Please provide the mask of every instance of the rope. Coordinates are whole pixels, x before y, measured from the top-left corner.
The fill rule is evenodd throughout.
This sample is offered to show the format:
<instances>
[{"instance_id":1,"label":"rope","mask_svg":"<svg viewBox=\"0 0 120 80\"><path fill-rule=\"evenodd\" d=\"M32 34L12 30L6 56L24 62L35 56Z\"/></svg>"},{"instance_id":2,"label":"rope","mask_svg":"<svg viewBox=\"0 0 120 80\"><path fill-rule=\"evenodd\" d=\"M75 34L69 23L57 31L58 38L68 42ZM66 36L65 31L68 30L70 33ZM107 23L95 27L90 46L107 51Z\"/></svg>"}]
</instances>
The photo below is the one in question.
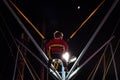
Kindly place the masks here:
<instances>
[{"instance_id":1,"label":"rope","mask_svg":"<svg viewBox=\"0 0 120 80\"><path fill-rule=\"evenodd\" d=\"M42 34L41 32L40 34L40 32L31 21L27 18L17 6L10 0L9 1L20 14L31 26L38 34L42 39L46 39L45 38Z\"/></svg>"},{"instance_id":2,"label":"rope","mask_svg":"<svg viewBox=\"0 0 120 80\"><path fill-rule=\"evenodd\" d=\"M80 55L79 55L77 60L76 61L73 65L69 72L68 73L66 77L67 80L68 78L71 73L75 68L77 64L81 59L82 57L85 53L88 48L96 36L97 34L100 30L107 19L111 13L112 10L113 12L113 10L117 4L118 2L119 1L114 1L114 2L110 8L101 22L96 30L93 34L92 36L85 47L82 51Z\"/></svg>"},{"instance_id":3,"label":"rope","mask_svg":"<svg viewBox=\"0 0 120 80\"><path fill-rule=\"evenodd\" d=\"M101 6L105 1L106 0L103 0L97 7L97 9L96 7L94 11L93 9L93 11L85 20L79 27L76 31L75 29L75 32L73 32L69 39L72 39L75 35L83 26L95 13Z\"/></svg>"},{"instance_id":4,"label":"rope","mask_svg":"<svg viewBox=\"0 0 120 80\"><path fill-rule=\"evenodd\" d=\"M23 56L17 44L16 43L15 39L7 25L6 24L8 32L10 35L14 43L20 52L22 56L23 58ZM32 76L34 80L36 80L33 75L30 69L29 69L29 65L28 67L27 62L26 64ZM15 72L14 70L13 78L14 80L14 76ZM25 59L23 59L25 62L26 62Z\"/></svg>"}]
</instances>

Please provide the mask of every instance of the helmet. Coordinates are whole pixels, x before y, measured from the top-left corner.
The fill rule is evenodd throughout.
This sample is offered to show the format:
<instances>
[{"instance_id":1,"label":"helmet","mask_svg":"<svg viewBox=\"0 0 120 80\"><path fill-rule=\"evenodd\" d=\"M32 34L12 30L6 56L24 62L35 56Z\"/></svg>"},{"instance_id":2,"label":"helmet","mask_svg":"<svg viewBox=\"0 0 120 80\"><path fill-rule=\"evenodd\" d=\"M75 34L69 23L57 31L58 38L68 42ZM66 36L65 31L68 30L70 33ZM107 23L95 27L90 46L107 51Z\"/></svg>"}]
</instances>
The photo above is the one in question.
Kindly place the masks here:
<instances>
[{"instance_id":1,"label":"helmet","mask_svg":"<svg viewBox=\"0 0 120 80\"><path fill-rule=\"evenodd\" d=\"M63 37L63 33L59 31L55 31L54 34L54 38L62 38Z\"/></svg>"}]
</instances>

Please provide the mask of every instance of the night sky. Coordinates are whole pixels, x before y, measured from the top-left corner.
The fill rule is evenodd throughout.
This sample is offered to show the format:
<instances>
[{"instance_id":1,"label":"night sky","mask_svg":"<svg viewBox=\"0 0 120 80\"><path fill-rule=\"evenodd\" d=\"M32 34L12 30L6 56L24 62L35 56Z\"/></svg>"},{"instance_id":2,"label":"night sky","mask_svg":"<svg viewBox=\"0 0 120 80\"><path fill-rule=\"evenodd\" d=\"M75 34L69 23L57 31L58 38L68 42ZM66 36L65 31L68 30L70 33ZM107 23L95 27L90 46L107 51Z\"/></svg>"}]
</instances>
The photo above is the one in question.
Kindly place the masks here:
<instances>
[{"instance_id":1,"label":"night sky","mask_svg":"<svg viewBox=\"0 0 120 80\"><path fill-rule=\"evenodd\" d=\"M69 46L69 50L72 56L77 56L77 58L83 49L84 49L91 37L99 26L105 17L113 3L116 1L114 0L106 0L103 4L85 23L82 27L82 28L78 30L76 34L70 39L70 37L83 23L90 15L103 0L93 0L95 1L89 0L28 0L30 1L24 0L11 0L34 25L43 35L46 39L42 39L31 26L20 14L11 4L9 1L7 1L9 4L21 21L29 31L33 37L43 50L45 46L42 46L43 42L46 42L53 38L53 32L57 30L62 31L64 35L64 38L67 42ZM15 63L15 61L17 50L13 38L16 39L20 40L20 36L23 31L24 33L24 31L21 27L21 26L17 21L15 17L13 16L8 8L4 3L4 1L0 1L0 54L1 52L0 61L0 80L12 80ZM107 19L102 26L102 27L95 37L91 44L82 58L78 65L80 65L86 60L97 50L113 35L115 36L113 40L111 42L113 49L114 52L119 41L120 39L120 3L119 1L114 9L110 11L110 14ZM100 58L104 51L104 47L96 56L83 67L75 77L73 77L73 80L87 80L90 74L100 59ZM115 54L115 59L117 71L120 80L120 68L119 70L120 64L120 60L119 62L120 54L120 46L119 44ZM106 80L116 80L114 68L113 63L112 63L107 75L106 76ZM32 56L28 54L27 56L31 63L34 67L37 73L40 74L39 71L40 64L39 62L35 60ZM102 80L103 70L103 61L102 61L94 78L94 80ZM44 61L32 42L30 40L28 48L31 50L39 57ZM106 52L106 65L108 65L111 57L110 45L108 48ZM25 70L25 80L33 80L30 76L29 72L26 67ZM51 76L48 80L53 80ZM74 64L70 64L69 68L72 68L70 67Z\"/></svg>"}]
</instances>

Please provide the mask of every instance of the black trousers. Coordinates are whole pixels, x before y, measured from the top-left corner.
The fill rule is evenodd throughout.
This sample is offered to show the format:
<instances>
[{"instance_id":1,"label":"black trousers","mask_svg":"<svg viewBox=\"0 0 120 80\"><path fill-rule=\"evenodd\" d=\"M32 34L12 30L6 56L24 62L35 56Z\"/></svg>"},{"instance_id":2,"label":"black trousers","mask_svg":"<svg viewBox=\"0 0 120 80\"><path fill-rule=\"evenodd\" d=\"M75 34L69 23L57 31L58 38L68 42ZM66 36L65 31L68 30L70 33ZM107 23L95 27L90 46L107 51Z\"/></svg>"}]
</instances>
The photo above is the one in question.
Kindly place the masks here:
<instances>
[{"instance_id":1,"label":"black trousers","mask_svg":"<svg viewBox=\"0 0 120 80\"><path fill-rule=\"evenodd\" d=\"M64 67L67 67L67 62L66 61L62 59L62 54L60 53L52 53L50 54L52 59L51 61L50 59L48 64L49 68L52 62L53 59L58 59L62 60Z\"/></svg>"}]
</instances>

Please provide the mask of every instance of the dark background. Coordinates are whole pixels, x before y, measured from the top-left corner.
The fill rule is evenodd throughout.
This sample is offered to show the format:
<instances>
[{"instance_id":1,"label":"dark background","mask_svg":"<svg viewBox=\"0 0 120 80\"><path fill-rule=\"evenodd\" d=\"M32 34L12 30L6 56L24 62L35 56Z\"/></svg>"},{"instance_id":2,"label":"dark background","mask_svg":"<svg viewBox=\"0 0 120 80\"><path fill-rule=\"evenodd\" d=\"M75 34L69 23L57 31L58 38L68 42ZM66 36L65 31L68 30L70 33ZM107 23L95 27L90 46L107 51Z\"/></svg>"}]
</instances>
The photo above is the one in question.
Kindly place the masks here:
<instances>
[{"instance_id":1,"label":"dark background","mask_svg":"<svg viewBox=\"0 0 120 80\"><path fill-rule=\"evenodd\" d=\"M71 55L78 56L85 46L105 16L114 1L115 0L106 0L105 2L97 11L82 27L76 34L73 38L69 40L69 38L75 30L76 31L79 27L91 13L102 1L103 0L93 0L95 1L87 0L37 0L35 1L31 0L27 1L27 0L23 1L19 0L17 1L13 0L14 3L26 16L36 27L45 37L44 43L45 42L46 42L53 38L53 32L56 30L62 31L64 34L64 38L67 42L69 45L69 50L71 53ZM12 37L13 36L16 39L20 39L20 36L22 32L24 32L20 25L10 11L6 6L3 1L0 1L0 55L1 53L0 60L0 80L11 80L13 76L14 67L15 63L15 58L17 49L16 48L13 40ZM115 36L111 43L113 47L113 50L115 50L117 43L120 38L120 3L119 1L115 8L110 14L108 18L95 38L83 57L79 64L81 64L91 55L102 45L113 35ZM96 64L100 58L100 57L103 52L103 50L101 50L98 55L93 58L90 62L83 67L75 77L74 80L78 80L83 79L81 80L86 80ZM10 4L10 5L16 13L22 22L30 32L34 38L38 43L41 47L43 49L45 49L41 45L43 40L35 31L27 21L16 11L14 7ZM120 68L119 70L120 64L119 60L120 56L120 45L116 51L115 58L118 75L120 75ZM113 64L112 65L109 71L107 76L106 77L107 80L115 80L115 74ZM102 80L103 70L103 64L102 62L96 74L95 79L96 80ZM40 63L36 61L32 56L28 55L28 59L30 59L32 66L33 64L36 70L37 68L38 75L39 73L40 68L39 70L40 65L36 65ZM40 56L36 49L32 43L31 42L29 47L32 51L36 53L36 55ZM106 53L107 53L106 60L108 61L107 64L109 63L109 58L111 57L111 53L109 47ZM26 70L26 75L27 73L25 80L31 79L30 75L28 74L28 70ZM80 9L78 9L78 6L80 6ZM12 33L11 37L10 33ZM10 3L9 0L8 3Z\"/></svg>"}]
</instances>

